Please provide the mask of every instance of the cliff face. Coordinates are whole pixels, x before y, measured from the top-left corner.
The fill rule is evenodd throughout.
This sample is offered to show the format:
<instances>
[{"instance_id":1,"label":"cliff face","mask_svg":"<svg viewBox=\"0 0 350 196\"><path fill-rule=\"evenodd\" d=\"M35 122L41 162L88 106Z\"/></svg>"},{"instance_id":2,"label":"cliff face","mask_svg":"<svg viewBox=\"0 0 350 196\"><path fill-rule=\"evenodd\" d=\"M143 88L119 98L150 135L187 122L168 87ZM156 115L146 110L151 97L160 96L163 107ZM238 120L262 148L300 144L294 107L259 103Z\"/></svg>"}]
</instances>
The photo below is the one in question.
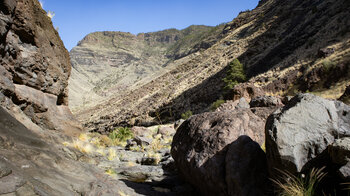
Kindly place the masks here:
<instances>
[{"instance_id":1,"label":"cliff face","mask_svg":"<svg viewBox=\"0 0 350 196\"><path fill-rule=\"evenodd\" d=\"M81 110L97 103L96 102L105 100L109 97L116 94L121 94L125 91L134 87L135 83L146 83L155 77L163 74L168 70L173 68L178 63L173 63L178 59L191 54L201 49L205 49L214 43L216 40L211 40L205 43L200 42L209 35L214 33L223 26L214 27L202 26L191 26L183 30L170 29L162 31L149 33L143 33L136 35L120 32L98 32L87 35L84 39L79 42L78 46L74 47L70 52L73 69L72 76L70 80L70 107L74 110Z\"/></svg>"},{"instance_id":2,"label":"cliff face","mask_svg":"<svg viewBox=\"0 0 350 196\"><path fill-rule=\"evenodd\" d=\"M71 126L75 127L72 131L80 129L73 119L68 107L68 79L70 75L71 69L69 54L65 48L57 32L54 28L50 19L37 1L29 0L23 0L13 1L7 0L1 2L0 35L0 52L1 56L0 63L0 71L1 75L0 80L0 104L10 110L18 106L30 119L38 125L44 128L66 130ZM61 123L62 119L66 123Z\"/></svg>"},{"instance_id":3,"label":"cliff face","mask_svg":"<svg viewBox=\"0 0 350 196\"><path fill-rule=\"evenodd\" d=\"M123 183L109 178L101 171L90 165L79 162L78 159L85 156L72 148L64 146L61 142L69 142L73 139L68 136L82 132L79 123L75 121L67 105L67 84L71 67L68 53L49 19L37 0L1 0L0 6L0 100L0 195L100 195L107 194L118 195L118 191L130 195L135 193Z\"/></svg>"},{"instance_id":4,"label":"cliff face","mask_svg":"<svg viewBox=\"0 0 350 196\"><path fill-rule=\"evenodd\" d=\"M107 131L118 125L128 125L139 124L144 125L162 123L179 118L181 113L190 110L194 113L208 111L211 103L223 96L229 99L236 99L242 96L248 96L255 87L266 94L279 95L292 95L298 92L311 91L324 97L337 98L343 93L349 81L349 15L348 1L302 1L296 0L290 1L270 0L261 2L254 10L240 13L238 17L224 27L214 36L217 41L205 50L200 50L177 60L177 64L164 74L155 77L149 82L136 85L132 90L124 92L103 103L91 108L77 112L77 117L88 127L93 130ZM227 66L235 57L239 59L245 67L247 75L250 80L226 94L223 89L224 83L222 79L226 76Z\"/></svg>"}]
</instances>

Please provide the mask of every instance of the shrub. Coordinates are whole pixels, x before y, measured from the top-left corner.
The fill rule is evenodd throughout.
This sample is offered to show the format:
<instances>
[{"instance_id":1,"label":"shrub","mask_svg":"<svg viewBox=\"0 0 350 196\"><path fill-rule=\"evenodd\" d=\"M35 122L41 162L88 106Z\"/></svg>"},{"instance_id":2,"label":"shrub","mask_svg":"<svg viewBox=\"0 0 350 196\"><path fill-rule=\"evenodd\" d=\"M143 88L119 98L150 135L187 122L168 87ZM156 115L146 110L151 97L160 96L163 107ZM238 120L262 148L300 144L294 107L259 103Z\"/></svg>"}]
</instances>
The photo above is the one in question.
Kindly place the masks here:
<instances>
[{"instance_id":1,"label":"shrub","mask_svg":"<svg viewBox=\"0 0 350 196\"><path fill-rule=\"evenodd\" d=\"M225 100L220 99L216 101L211 104L210 109L212 111L214 111L224 103L225 103Z\"/></svg>"},{"instance_id":2,"label":"shrub","mask_svg":"<svg viewBox=\"0 0 350 196\"><path fill-rule=\"evenodd\" d=\"M314 167L306 177L303 173L300 177L295 176L292 174L288 172L282 171L279 170L283 179L283 181L277 180L271 180L280 188L280 192L279 195L284 196L311 196L315 195L315 193L318 183L323 179L326 174L321 171L325 168L318 169L314 169Z\"/></svg>"},{"instance_id":3,"label":"shrub","mask_svg":"<svg viewBox=\"0 0 350 196\"><path fill-rule=\"evenodd\" d=\"M189 110L181 114L181 118L185 120L192 116L193 114L191 110Z\"/></svg>"},{"instance_id":4,"label":"shrub","mask_svg":"<svg viewBox=\"0 0 350 196\"><path fill-rule=\"evenodd\" d=\"M235 59L230 63L229 68L229 69L226 76L223 80L225 82L225 86L224 89L227 90L233 89L236 84L244 82L247 80L243 65L240 63L238 59Z\"/></svg>"},{"instance_id":5,"label":"shrub","mask_svg":"<svg viewBox=\"0 0 350 196\"><path fill-rule=\"evenodd\" d=\"M326 74L330 73L330 71L331 71L336 67L336 63L332 61L328 60L324 60L323 62L322 60L323 70Z\"/></svg>"},{"instance_id":6,"label":"shrub","mask_svg":"<svg viewBox=\"0 0 350 196\"><path fill-rule=\"evenodd\" d=\"M109 134L109 137L112 141L117 142L125 142L127 140L132 138L133 137L133 133L131 131L128 127L120 127L118 128Z\"/></svg>"}]
</instances>

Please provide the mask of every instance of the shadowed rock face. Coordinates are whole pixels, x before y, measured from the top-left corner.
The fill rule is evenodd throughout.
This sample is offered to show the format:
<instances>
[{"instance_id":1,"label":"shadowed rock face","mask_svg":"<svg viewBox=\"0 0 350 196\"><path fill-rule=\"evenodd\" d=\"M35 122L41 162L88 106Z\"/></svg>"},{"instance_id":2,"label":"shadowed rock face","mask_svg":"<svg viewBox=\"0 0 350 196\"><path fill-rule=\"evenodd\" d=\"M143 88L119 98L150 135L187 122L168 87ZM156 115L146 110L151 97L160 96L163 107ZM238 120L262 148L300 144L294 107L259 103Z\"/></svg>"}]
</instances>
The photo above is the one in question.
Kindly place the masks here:
<instances>
[{"instance_id":1,"label":"shadowed rock face","mask_svg":"<svg viewBox=\"0 0 350 196\"><path fill-rule=\"evenodd\" d=\"M173 140L171 153L180 172L185 179L196 187L203 195L258 195L263 192L263 185L267 177L266 158L258 143L262 144L264 140L264 127L265 121L261 118L252 113L249 109L236 109L236 110L205 113L193 116L182 124L178 129ZM242 135L248 135L244 137L239 137Z\"/></svg>"},{"instance_id":2,"label":"shadowed rock face","mask_svg":"<svg viewBox=\"0 0 350 196\"><path fill-rule=\"evenodd\" d=\"M0 99L1 105L9 109L16 105L34 122L43 128L52 129L65 130L72 129L72 131L80 129L68 108L68 91L67 87L71 69L69 54L65 48L57 32L53 27L51 20L46 14L37 0L6 0L1 2L0 11L0 53L1 57L0 62Z\"/></svg>"}]
</instances>

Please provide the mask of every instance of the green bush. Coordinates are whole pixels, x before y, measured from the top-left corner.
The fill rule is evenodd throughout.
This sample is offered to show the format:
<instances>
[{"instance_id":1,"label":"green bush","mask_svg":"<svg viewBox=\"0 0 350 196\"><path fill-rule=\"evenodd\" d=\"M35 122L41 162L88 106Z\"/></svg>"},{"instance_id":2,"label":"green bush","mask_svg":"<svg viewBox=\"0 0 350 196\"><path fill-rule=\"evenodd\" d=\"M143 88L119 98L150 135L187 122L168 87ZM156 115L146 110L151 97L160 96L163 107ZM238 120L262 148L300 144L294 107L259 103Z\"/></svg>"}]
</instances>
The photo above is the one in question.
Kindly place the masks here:
<instances>
[{"instance_id":1,"label":"green bush","mask_svg":"<svg viewBox=\"0 0 350 196\"><path fill-rule=\"evenodd\" d=\"M244 82L247 80L246 75L244 70L244 66L240 63L238 59L235 59L230 63L229 68L229 69L226 76L223 80L225 82L225 86L224 89L227 90L233 89L236 84Z\"/></svg>"},{"instance_id":2,"label":"green bush","mask_svg":"<svg viewBox=\"0 0 350 196\"><path fill-rule=\"evenodd\" d=\"M193 114L191 110L189 110L181 114L181 118L185 120L192 116Z\"/></svg>"},{"instance_id":3,"label":"green bush","mask_svg":"<svg viewBox=\"0 0 350 196\"><path fill-rule=\"evenodd\" d=\"M221 104L225 103L225 100L220 99L216 101L211 104L210 109L211 111L215 111L218 107L220 107Z\"/></svg>"},{"instance_id":4,"label":"green bush","mask_svg":"<svg viewBox=\"0 0 350 196\"><path fill-rule=\"evenodd\" d=\"M131 130L127 127L120 127L110 133L109 136L110 139L114 141L116 140L120 142L124 142L129 139L130 139L134 136Z\"/></svg>"},{"instance_id":5,"label":"green bush","mask_svg":"<svg viewBox=\"0 0 350 196\"><path fill-rule=\"evenodd\" d=\"M338 65L334 62L329 60L324 60L322 63L324 72L327 74L327 73L331 73L329 72L331 71Z\"/></svg>"}]
</instances>

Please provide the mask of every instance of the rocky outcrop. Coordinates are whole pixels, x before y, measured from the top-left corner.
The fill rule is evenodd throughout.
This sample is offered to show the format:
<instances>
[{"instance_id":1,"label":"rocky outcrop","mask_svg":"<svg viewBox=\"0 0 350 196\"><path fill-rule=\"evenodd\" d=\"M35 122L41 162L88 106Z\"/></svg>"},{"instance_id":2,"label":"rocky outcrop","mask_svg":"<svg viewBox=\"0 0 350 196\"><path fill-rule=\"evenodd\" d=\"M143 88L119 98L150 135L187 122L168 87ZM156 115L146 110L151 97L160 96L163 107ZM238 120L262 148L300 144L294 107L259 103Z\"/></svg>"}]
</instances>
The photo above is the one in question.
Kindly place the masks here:
<instances>
[{"instance_id":1,"label":"rocky outcrop","mask_svg":"<svg viewBox=\"0 0 350 196\"><path fill-rule=\"evenodd\" d=\"M11 110L15 104L34 122L38 125L47 129L68 130L72 132L81 130L78 123L74 119L68 107L68 91L67 87L71 69L70 61L68 52L65 48L57 32L53 27L51 20L42 9L38 1L34 0L20 0L16 1L3 1L0 14L0 52L1 56L0 65L0 99L1 105Z\"/></svg>"},{"instance_id":2,"label":"rocky outcrop","mask_svg":"<svg viewBox=\"0 0 350 196\"><path fill-rule=\"evenodd\" d=\"M76 194L89 195L109 194L116 195L123 193L130 195L135 193L132 189L128 188L123 182L114 180L104 175L102 171L87 164L83 164L70 158L73 154L76 157L82 154L66 147L44 141L41 136L28 129L21 123L14 118L2 108L0 108L0 150L1 154L0 159L0 195L5 194L28 195L74 195ZM42 129L40 133L46 133Z\"/></svg>"},{"instance_id":3,"label":"rocky outcrop","mask_svg":"<svg viewBox=\"0 0 350 196\"><path fill-rule=\"evenodd\" d=\"M260 96L253 98L250 102L250 107L270 107L279 106L283 105L282 100L280 98L271 96Z\"/></svg>"},{"instance_id":4,"label":"rocky outcrop","mask_svg":"<svg viewBox=\"0 0 350 196\"><path fill-rule=\"evenodd\" d=\"M209 113L205 113L193 116L182 124L178 129L173 140L171 153L180 172L185 179L192 184L204 195L241 195L259 193L266 177L265 156L258 144L250 139L251 138L261 144L264 142L264 121L260 118L252 113L249 109L238 109L231 111L226 111ZM248 135L248 137L238 137L242 135ZM257 176L250 172L256 172Z\"/></svg>"}]
</instances>

